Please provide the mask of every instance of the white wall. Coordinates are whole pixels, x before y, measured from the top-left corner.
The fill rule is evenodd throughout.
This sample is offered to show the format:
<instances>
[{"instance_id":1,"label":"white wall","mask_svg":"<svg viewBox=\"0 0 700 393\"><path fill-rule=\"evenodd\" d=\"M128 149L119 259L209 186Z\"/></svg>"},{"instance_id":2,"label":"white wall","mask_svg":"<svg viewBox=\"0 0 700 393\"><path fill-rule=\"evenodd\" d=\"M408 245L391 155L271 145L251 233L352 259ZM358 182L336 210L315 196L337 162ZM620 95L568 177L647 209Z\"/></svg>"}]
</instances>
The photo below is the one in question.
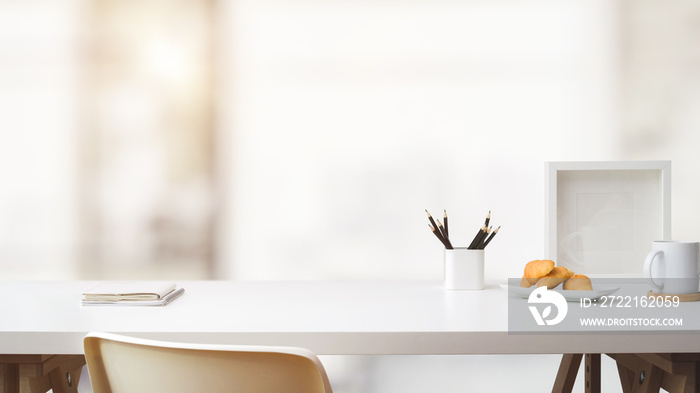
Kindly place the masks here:
<instances>
[{"instance_id":1,"label":"white wall","mask_svg":"<svg viewBox=\"0 0 700 393\"><path fill-rule=\"evenodd\" d=\"M441 279L443 250L428 228L424 208L439 216L448 209L453 243L467 245L491 209L493 225L504 225L487 251L487 278L500 280L520 274L524 262L543 256L544 161L619 159L616 132L616 45L615 4L603 1L451 1L412 2L236 0L229 10L224 49L232 76L221 90L229 104L221 121L224 133L232 133L225 148L229 203L221 245L222 276L239 279Z\"/></svg>"},{"instance_id":2,"label":"white wall","mask_svg":"<svg viewBox=\"0 0 700 393\"><path fill-rule=\"evenodd\" d=\"M0 281L20 278L45 279L63 279L74 278L77 270L76 257L76 238L78 234L77 143L77 61L78 8L75 1L52 1L32 0L20 2L3 2L0 14Z\"/></svg>"}]
</instances>

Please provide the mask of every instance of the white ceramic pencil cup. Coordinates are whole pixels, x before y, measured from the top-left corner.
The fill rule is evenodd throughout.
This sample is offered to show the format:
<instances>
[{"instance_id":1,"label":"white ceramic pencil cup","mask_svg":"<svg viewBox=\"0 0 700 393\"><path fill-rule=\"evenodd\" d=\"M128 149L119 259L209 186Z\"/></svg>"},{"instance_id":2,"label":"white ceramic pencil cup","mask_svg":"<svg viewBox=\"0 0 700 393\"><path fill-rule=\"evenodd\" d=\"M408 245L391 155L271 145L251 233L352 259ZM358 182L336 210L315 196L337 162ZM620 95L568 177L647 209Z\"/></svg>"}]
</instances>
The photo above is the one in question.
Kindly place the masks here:
<instances>
[{"instance_id":1,"label":"white ceramic pencil cup","mask_svg":"<svg viewBox=\"0 0 700 393\"><path fill-rule=\"evenodd\" d=\"M446 249L444 256L444 281L445 289L456 290L480 290L484 288L484 249L469 249L465 247L458 247L453 249Z\"/></svg>"}]
</instances>

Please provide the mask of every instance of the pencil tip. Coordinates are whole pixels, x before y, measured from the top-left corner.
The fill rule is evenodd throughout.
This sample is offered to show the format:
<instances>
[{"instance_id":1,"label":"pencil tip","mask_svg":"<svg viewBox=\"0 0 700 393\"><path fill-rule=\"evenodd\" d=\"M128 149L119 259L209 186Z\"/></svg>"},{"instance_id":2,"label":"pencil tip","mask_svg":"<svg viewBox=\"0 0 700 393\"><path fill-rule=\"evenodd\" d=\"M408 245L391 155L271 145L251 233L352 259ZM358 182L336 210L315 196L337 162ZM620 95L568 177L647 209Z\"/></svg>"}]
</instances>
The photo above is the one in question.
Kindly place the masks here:
<instances>
[{"instance_id":1,"label":"pencil tip","mask_svg":"<svg viewBox=\"0 0 700 393\"><path fill-rule=\"evenodd\" d=\"M428 209L425 209L425 211L429 217L431 217L430 213L426 210Z\"/></svg>"}]
</instances>

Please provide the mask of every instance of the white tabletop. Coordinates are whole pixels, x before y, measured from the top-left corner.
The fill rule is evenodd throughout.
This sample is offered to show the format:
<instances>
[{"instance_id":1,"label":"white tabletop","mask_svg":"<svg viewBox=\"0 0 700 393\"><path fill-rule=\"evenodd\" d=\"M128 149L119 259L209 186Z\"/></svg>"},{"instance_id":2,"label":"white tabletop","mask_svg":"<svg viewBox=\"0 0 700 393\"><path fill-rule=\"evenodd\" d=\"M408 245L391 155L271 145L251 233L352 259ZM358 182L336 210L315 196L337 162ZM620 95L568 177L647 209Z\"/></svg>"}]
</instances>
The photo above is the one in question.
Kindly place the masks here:
<instances>
[{"instance_id":1,"label":"white tabletop","mask_svg":"<svg viewBox=\"0 0 700 393\"><path fill-rule=\"evenodd\" d=\"M95 282L76 281L72 282L0 282L0 354L82 354L82 338L90 331L103 331L164 340L234 344L284 345L305 347L319 354L468 354L700 352L700 332L664 334L508 334L507 293L494 284L481 291L463 291L445 290L440 282L365 281L359 282L281 282L189 281L176 283L185 289L185 294L165 307L114 307L80 306L81 294L93 286Z\"/></svg>"}]
</instances>

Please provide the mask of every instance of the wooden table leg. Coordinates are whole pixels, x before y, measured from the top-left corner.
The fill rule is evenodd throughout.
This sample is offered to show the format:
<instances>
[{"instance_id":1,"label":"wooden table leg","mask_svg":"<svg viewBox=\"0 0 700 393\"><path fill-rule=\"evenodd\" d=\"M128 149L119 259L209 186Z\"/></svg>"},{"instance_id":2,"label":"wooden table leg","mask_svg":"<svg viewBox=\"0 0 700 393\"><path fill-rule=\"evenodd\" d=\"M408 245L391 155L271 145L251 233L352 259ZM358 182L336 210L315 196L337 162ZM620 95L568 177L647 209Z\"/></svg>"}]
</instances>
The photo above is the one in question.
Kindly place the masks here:
<instances>
[{"instance_id":1,"label":"wooden table leg","mask_svg":"<svg viewBox=\"0 0 700 393\"><path fill-rule=\"evenodd\" d=\"M84 355L0 355L0 378L3 389L0 393L44 393L51 389L55 393L76 393L82 369L85 363Z\"/></svg>"},{"instance_id":2,"label":"wooden table leg","mask_svg":"<svg viewBox=\"0 0 700 393\"><path fill-rule=\"evenodd\" d=\"M650 353L648 354L639 354L638 357L660 369L662 373L661 387L669 392L676 393L696 393L700 387L697 383L697 374L698 362L700 362L700 357L690 354L658 354Z\"/></svg>"},{"instance_id":3,"label":"wooden table leg","mask_svg":"<svg viewBox=\"0 0 700 393\"><path fill-rule=\"evenodd\" d=\"M626 393L630 392L649 393L659 393L666 372L656 364L636 354L609 354L609 356L616 360L623 390Z\"/></svg>"},{"instance_id":4,"label":"wooden table leg","mask_svg":"<svg viewBox=\"0 0 700 393\"><path fill-rule=\"evenodd\" d=\"M74 356L61 359L60 364L49 372L49 379L53 393L77 393L78 386L82 368L85 363L85 358L82 355L78 356Z\"/></svg>"},{"instance_id":5,"label":"wooden table leg","mask_svg":"<svg viewBox=\"0 0 700 393\"><path fill-rule=\"evenodd\" d=\"M562 357L559 368L552 391L552 393L571 393L578 371L582 358L582 354L564 354Z\"/></svg>"},{"instance_id":6,"label":"wooden table leg","mask_svg":"<svg viewBox=\"0 0 700 393\"><path fill-rule=\"evenodd\" d=\"M638 391L645 393L656 393L660 392L662 379L664 372L659 368L654 365L650 365L648 374L642 379L640 378L641 383Z\"/></svg>"},{"instance_id":7,"label":"wooden table leg","mask_svg":"<svg viewBox=\"0 0 700 393\"><path fill-rule=\"evenodd\" d=\"M21 390L25 392L46 392L51 389L50 382L47 375L44 375L43 367L41 363L32 363L28 364L20 364L20 371L21 381L24 386Z\"/></svg>"},{"instance_id":8,"label":"wooden table leg","mask_svg":"<svg viewBox=\"0 0 700 393\"><path fill-rule=\"evenodd\" d=\"M0 369L3 373L2 384L4 393L20 393L19 380L19 365L15 364L9 363L4 365L0 364Z\"/></svg>"},{"instance_id":9,"label":"wooden table leg","mask_svg":"<svg viewBox=\"0 0 700 393\"><path fill-rule=\"evenodd\" d=\"M623 392L624 393L631 393L634 391L634 387L635 373L631 370L621 364L621 363L617 362L617 367L620 380Z\"/></svg>"},{"instance_id":10,"label":"wooden table leg","mask_svg":"<svg viewBox=\"0 0 700 393\"><path fill-rule=\"evenodd\" d=\"M585 354L585 393L601 393L601 354Z\"/></svg>"}]
</instances>

